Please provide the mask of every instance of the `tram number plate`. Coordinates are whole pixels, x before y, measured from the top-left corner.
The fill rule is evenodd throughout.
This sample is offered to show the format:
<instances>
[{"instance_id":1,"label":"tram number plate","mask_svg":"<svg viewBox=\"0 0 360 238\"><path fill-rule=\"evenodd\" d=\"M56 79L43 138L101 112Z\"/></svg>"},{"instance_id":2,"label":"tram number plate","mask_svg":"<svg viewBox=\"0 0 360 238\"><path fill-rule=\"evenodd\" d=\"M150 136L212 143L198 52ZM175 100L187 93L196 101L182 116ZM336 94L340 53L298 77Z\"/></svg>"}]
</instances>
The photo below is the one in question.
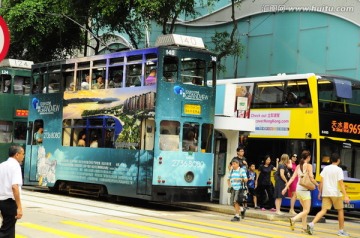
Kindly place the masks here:
<instances>
[{"instance_id":1,"label":"tram number plate","mask_svg":"<svg viewBox=\"0 0 360 238\"><path fill-rule=\"evenodd\" d=\"M184 114L195 115L201 115L201 107L200 105L192 104L184 104Z\"/></svg>"},{"instance_id":2,"label":"tram number plate","mask_svg":"<svg viewBox=\"0 0 360 238\"><path fill-rule=\"evenodd\" d=\"M344 203L344 208L354 208L354 204L348 203Z\"/></svg>"}]
</instances>

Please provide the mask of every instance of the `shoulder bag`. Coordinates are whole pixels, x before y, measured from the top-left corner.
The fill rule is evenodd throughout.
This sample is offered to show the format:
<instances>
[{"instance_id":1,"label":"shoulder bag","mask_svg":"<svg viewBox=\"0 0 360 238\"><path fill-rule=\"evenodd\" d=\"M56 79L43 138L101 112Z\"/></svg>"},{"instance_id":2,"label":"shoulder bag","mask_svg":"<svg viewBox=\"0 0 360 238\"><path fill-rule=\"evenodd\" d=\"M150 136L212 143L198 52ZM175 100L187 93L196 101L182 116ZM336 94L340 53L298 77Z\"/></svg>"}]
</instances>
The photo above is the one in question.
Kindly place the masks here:
<instances>
[{"instance_id":1,"label":"shoulder bag","mask_svg":"<svg viewBox=\"0 0 360 238\"><path fill-rule=\"evenodd\" d=\"M237 202L239 203L237 204L242 204L247 201L248 197L248 189L246 185L247 184L243 182L242 185L241 189L239 190Z\"/></svg>"},{"instance_id":2,"label":"shoulder bag","mask_svg":"<svg viewBox=\"0 0 360 238\"><path fill-rule=\"evenodd\" d=\"M299 184L305 188L309 190L314 190L316 188L315 184L311 181L311 177L309 175L308 171L306 170L304 171L302 176L300 176L300 179Z\"/></svg>"}]
</instances>

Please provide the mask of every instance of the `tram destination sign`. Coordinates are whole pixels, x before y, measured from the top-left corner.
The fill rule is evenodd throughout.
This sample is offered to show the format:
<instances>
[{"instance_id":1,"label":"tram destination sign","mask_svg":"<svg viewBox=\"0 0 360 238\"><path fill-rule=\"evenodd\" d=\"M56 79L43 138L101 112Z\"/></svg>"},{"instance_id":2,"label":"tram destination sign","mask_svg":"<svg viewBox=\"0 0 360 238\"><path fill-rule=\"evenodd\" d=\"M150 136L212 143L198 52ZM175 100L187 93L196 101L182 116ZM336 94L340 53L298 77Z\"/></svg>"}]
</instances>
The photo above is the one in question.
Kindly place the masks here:
<instances>
[{"instance_id":1,"label":"tram destination sign","mask_svg":"<svg viewBox=\"0 0 360 238\"><path fill-rule=\"evenodd\" d=\"M355 139L359 140L360 138L360 116L352 115L351 117L348 115L343 114L340 116L333 114L321 113L320 116L320 135L325 136L333 137L337 137L349 139Z\"/></svg>"}]
</instances>

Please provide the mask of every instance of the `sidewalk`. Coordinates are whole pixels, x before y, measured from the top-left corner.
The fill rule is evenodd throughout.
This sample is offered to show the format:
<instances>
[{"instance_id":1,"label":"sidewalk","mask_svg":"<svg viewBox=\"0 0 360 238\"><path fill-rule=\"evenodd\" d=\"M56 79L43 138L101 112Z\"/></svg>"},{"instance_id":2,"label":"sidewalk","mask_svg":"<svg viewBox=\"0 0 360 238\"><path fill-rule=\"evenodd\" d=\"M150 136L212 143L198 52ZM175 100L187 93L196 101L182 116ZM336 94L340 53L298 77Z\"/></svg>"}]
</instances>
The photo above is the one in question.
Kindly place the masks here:
<instances>
[{"instance_id":1,"label":"sidewalk","mask_svg":"<svg viewBox=\"0 0 360 238\"><path fill-rule=\"evenodd\" d=\"M185 202L181 202L176 205L177 206L195 209L199 210L210 211L227 214L233 216L234 214L234 208L229 205L224 205L204 202L204 203ZM264 211L251 207L247 209L246 213L246 217L248 217L265 220L274 221L284 221L288 222L289 218L295 216L288 213L289 212L284 212L284 215L278 215L268 210ZM313 221L311 220L315 217L309 215L308 218L308 222ZM324 217L319 220L320 223L324 223L326 222Z\"/></svg>"}]
</instances>

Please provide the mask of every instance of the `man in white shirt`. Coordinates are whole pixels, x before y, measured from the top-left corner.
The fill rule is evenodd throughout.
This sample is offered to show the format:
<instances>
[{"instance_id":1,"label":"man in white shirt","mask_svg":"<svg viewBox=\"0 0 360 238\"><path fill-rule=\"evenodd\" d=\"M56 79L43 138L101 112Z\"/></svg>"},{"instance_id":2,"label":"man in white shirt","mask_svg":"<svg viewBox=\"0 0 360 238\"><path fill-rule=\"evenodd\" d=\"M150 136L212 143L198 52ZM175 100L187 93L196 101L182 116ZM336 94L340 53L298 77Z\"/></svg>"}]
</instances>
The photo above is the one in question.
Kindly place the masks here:
<instances>
[{"instance_id":1,"label":"man in white shirt","mask_svg":"<svg viewBox=\"0 0 360 238\"><path fill-rule=\"evenodd\" d=\"M340 161L340 157L338 153L333 153L330 158L332 164L325 167L320 174L321 178L319 189L319 201L322 195L322 211L318 212L312 222L307 225L307 232L311 235L313 234L314 224L320 220L332 206L338 211L338 215L339 229L338 236L350 236L344 231L344 227L343 194L344 196L344 202L349 204L350 200L346 192L345 187L343 182L344 178L342 169L339 167ZM338 189L340 186L340 190Z\"/></svg>"},{"instance_id":2,"label":"man in white shirt","mask_svg":"<svg viewBox=\"0 0 360 238\"><path fill-rule=\"evenodd\" d=\"M0 211L3 218L3 222L0 228L0 237L15 238L15 226L17 219L20 219L23 215L21 202L20 197L22 181L22 177L20 164L24 161L24 150L22 147L15 145L9 147L9 156L8 160L0 164Z\"/></svg>"}]
</instances>

